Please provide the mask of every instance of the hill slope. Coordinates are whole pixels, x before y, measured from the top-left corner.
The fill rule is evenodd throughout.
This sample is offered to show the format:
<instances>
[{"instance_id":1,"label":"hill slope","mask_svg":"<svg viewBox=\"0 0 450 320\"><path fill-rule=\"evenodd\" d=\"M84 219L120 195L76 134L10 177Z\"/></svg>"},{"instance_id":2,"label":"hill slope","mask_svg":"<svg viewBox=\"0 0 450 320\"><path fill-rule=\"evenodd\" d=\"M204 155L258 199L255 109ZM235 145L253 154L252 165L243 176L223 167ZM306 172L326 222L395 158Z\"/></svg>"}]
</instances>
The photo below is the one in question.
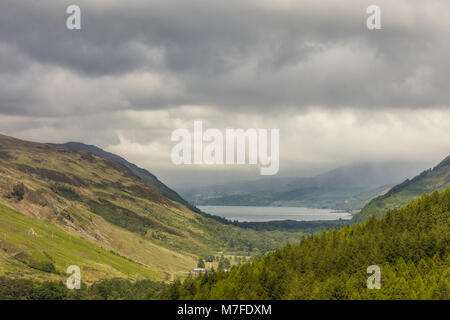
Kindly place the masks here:
<instances>
[{"instance_id":1,"label":"hill slope","mask_svg":"<svg viewBox=\"0 0 450 320\"><path fill-rule=\"evenodd\" d=\"M31 218L0 204L0 232L1 236L0 243L0 275L6 275L11 278L56 279L67 277L66 272L67 266L76 265L82 269L82 280L88 283L98 279L102 279L116 277L132 279L163 279L163 274L153 271L149 267L124 258L112 252L102 248L82 238L77 237L57 227L47 221Z\"/></svg>"},{"instance_id":2,"label":"hill slope","mask_svg":"<svg viewBox=\"0 0 450 320\"><path fill-rule=\"evenodd\" d=\"M62 144L50 144L54 146L66 147L72 150L77 151L88 151L97 156L106 159L114 161L123 165L127 168L138 177L146 184L157 189L161 194L168 198L172 200L180 203L195 211L199 210L190 204L185 200L175 191L171 189L159 180L156 176L152 174L148 171L135 165L135 164L129 162L123 158L117 155L103 150L93 145L88 145L83 143L77 142L69 142Z\"/></svg>"},{"instance_id":3,"label":"hill slope","mask_svg":"<svg viewBox=\"0 0 450 320\"><path fill-rule=\"evenodd\" d=\"M189 278L183 283L176 281L161 296L170 299L450 299L450 188L443 192L425 195L400 210L389 211L383 218L373 218L362 224L308 237L297 245L291 245L268 254L265 258L259 259L228 272L209 273L201 277ZM368 277L367 268L372 265L377 265L381 271L381 288L377 290L369 290L366 285Z\"/></svg>"},{"instance_id":4,"label":"hill slope","mask_svg":"<svg viewBox=\"0 0 450 320\"><path fill-rule=\"evenodd\" d=\"M419 175L410 180L409 179L400 184L395 186L385 194L375 198L368 203L360 212L354 216L352 221L355 223L361 222L366 220L372 215L379 217L385 214L389 209L401 207L425 193L430 193L436 190L440 190L441 191L450 186L450 156L449 156L432 169L424 171Z\"/></svg>"}]
</instances>

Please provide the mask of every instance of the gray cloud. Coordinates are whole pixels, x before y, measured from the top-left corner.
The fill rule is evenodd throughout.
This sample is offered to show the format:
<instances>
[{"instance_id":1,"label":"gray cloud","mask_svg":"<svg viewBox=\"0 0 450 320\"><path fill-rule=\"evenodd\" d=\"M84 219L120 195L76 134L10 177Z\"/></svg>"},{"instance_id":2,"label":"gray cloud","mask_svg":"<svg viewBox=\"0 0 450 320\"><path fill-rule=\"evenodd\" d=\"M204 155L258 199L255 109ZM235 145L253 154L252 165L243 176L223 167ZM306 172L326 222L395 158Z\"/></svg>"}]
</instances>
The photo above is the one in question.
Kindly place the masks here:
<instances>
[{"instance_id":1,"label":"gray cloud","mask_svg":"<svg viewBox=\"0 0 450 320\"><path fill-rule=\"evenodd\" d=\"M170 131L199 117L215 127L251 125L251 121L261 126L285 128L292 138L286 139L285 150L294 150L299 140L315 138L297 127L308 123L291 121L303 117L330 126L318 143L302 147L303 155L286 151L285 162L294 165L297 157L310 157L309 166L322 157L336 158L337 154L329 151L337 143L354 157L360 151L364 159L395 159L403 157L413 156L402 147L409 138L417 138L416 134L435 139L439 134L444 141L431 144L430 157L442 156L438 149L448 147L449 133L445 129L448 124L434 117L450 117L450 91L447 86L450 75L450 22L447 17L450 2L443 0L420 1L416 0L376 1L382 10L382 30L369 31L365 26L369 1L349 0L344 3L330 0L321 1L259 0L239 1L161 0L157 1L77 0L82 10L82 31L70 31L65 28L66 8L72 1L43 0L39 1L2 0L0 4L0 122L5 133L42 141L82 140L132 154L137 150L136 159L149 166L157 162L163 167ZM351 111L346 117L337 117L346 131L345 139L337 141L327 136L337 134L330 116L341 110ZM373 142L389 144L384 154L375 154L364 147L364 143L353 136L352 131ZM352 118L351 112L362 122L376 121L373 134L344 122ZM408 123L402 122L409 136L385 137L382 132L400 135L395 119L408 118ZM433 125L407 115L424 116L423 110L432 110L427 116ZM342 163L350 160L345 157L338 157ZM323 111L327 120L319 116Z\"/></svg>"},{"instance_id":2,"label":"gray cloud","mask_svg":"<svg viewBox=\"0 0 450 320\"><path fill-rule=\"evenodd\" d=\"M0 17L0 42L45 68L62 68L78 77L97 78L108 76L120 77L130 73L145 72L167 79L175 79L179 84L176 100L171 96L154 99L150 96L136 103L130 95L124 97L132 108L146 109L170 107L185 104L199 104L219 107L259 109L287 106L297 108L312 106L376 108L385 107L440 107L449 105L450 94L446 87L449 71L450 44L444 40L450 35L449 24L444 14L450 9L450 3L443 1L401 1L394 3L381 0L383 30L370 31L365 28L366 3L359 1L347 1L345 7L333 1L314 2L310 1L272 3L268 1L126 1L79 1L82 11L82 31L69 31L65 29L65 9L71 1L55 1L23 2L7 0L2 2ZM39 75L34 75L34 80L39 81ZM13 55L11 64L17 63Z\"/></svg>"}]
</instances>

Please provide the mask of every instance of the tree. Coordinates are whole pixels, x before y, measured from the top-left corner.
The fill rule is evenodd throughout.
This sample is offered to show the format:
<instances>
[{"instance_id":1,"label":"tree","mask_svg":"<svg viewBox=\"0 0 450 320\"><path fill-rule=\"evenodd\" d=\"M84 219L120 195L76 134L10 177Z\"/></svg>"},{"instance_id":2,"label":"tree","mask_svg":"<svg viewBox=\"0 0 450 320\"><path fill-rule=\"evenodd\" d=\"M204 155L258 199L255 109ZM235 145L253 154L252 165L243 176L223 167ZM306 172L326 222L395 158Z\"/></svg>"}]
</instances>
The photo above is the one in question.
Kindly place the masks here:
<instances>
[{"instance_id":1,"label":"tree","mask_svg":"<svg viewBox=\"0 0 450 320\"><path fill-rule=\"evenodd\" d=\"M228 258L224 258L223 254L219 262L218 269L221 270L229 270L231 268L231 264Z\"/></svg>"},{"instance_id":2,"label":"tree","mask_svg":"<svg viewBox=\"0 0 450 320\"><path fill-rule=\"evenodd\" d=\"M226 270L229 270L231 268L231 264L229 259L227 258L225 258L224 261L224 266Z\"/></svg>"},{"instance_id":3,"label":"tree","mask_svg":"<svg viewBox=\"0 0 450 320\"><path fill-rule=\"evenodd\" d=\"M205 263L203 259L201 258L199 258L197 265L198 268L205 268Z\"/></svg>"},{"instance_id":4,"label":"tree","mask_svg":"<svg viewBox=\"0 0 450 320\"><path fill-rule=\"evenodd\" d=\"M219 271L209 273L181 284L181 299L378 299L449 299L448 280L450 272L449 237L450 187L446 191L423 196L402 209L391 210L382 218L373 218L362 224L353 226L343 226L338 230L334 230L304 237L301 243L275 250L262 257L251 259L252 263L246 263L227 272L220 271L229 268L229 260L222 255L219 262ZM374 290L367 288L366 281L369 276L366 271L368 266L376 263L381 269L381 288ZM195 293L188 293L194 281ZM249 260L243 256L243 261ZM166 297L170 292L161 296Z\"/></svg>"},{"instance_id":5,"label":"tree","mask_svg":"<svg viewBox=\"0 0 450 320\"><path fill-rule=\"evenodd\" d=\"M25 191L25 188L23 183L19 183L13 186L12 196L13 196L19 201L23 200Z\"/></svg>"}]
</instances>

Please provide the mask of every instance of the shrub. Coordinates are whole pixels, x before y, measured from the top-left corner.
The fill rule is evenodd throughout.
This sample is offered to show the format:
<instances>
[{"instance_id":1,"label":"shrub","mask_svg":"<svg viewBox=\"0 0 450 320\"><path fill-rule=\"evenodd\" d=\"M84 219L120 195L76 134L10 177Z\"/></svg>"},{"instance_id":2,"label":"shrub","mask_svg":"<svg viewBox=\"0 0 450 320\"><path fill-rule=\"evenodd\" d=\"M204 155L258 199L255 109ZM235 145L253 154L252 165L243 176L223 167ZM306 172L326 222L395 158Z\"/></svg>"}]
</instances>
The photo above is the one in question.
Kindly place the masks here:
<instances>
[{"instance_id":1,"label":"shrub","mask_svg":"<svg viewBox=\"0 0 450 320\"><path fill-rule=\"evenodd\" d=\"M12 196L16 198L19 201L23 200L25 192L25 188L23 183L19 183L13 186Z\"/></svg>"}]
</instances>

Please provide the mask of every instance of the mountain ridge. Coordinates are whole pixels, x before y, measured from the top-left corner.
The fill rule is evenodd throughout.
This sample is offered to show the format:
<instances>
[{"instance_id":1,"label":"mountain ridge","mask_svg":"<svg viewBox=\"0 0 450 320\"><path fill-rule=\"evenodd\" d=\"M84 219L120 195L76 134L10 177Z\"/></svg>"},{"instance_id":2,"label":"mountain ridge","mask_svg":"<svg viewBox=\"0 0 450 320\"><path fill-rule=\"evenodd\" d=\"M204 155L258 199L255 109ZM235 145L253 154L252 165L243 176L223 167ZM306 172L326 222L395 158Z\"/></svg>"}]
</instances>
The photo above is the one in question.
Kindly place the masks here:
<instances>
[{"instance_id":1,"label":"mountain ridge","mask_svg":"<svg viewBox=\"0 0 450 320\"><path fill-rule=\"evenodd\" d=\"M200 212L200 210L181 197L177 192L167 186L162 182L153 174L146 169L140 167L128 161L122 157L113 153L104 150L94 145L90 145L79 142L74 142L73 141L69 142L60 144L50 143L48 144L55 146L66 147L72 150L77 151L88 151L97 156L114 161L123 165L129 169L139 178L145 183L150 186L154 187L161 192L161 194L172 200L180 203L186 206L190 209L196 212Z\"/></svg>"},{"instance_id":2,"label":"mountain ridge","mask_svg":"<svg viewBox=\"0 0 450 320\"><path fill-rule=\"evenodd\" d=\"M394 186L387 192L383 195L376 197L363 207L359 213L355 214L352 220L353 224L367 220L372 215L379 217L385 214L389 209L398 208L426 193L430 193L436 190L441 191L450 186L450 156L447 156L434 167L423 171L411 179L407 179L401 183Z\"/></svg>"}]
</instances>

